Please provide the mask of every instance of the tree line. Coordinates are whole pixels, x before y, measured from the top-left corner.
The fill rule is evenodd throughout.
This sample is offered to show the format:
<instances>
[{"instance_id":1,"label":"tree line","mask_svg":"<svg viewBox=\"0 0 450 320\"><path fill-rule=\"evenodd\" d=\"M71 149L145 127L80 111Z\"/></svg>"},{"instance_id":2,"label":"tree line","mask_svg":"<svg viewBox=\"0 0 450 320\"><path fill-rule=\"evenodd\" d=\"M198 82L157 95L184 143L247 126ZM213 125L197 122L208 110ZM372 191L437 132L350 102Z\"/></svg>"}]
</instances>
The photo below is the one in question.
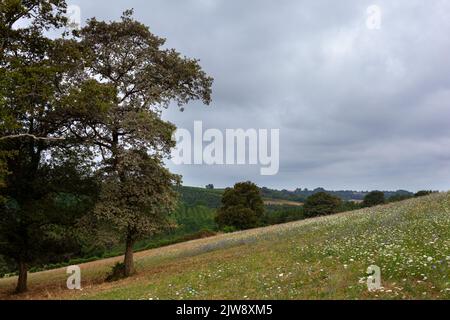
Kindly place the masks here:
<instances>
[{"instance_id":1,"label":"tree line","mask_svg":"<svg viewBox=\"0 0 450 320\"><path fill-rule=\"evenodd\" d=\"M362 202L349 201L345 201L338 197L332 193L324 192L319 192L311 194L305 201L303 207L284 207L280 209L264 205L263 197L266 193L255 184L249 181L238 183L232 188L227 188L222 196L221 205L217 211L216 222L220 229L226 232L248 229L263 226L276 224L328 215L382 205L388 203L426 196L435 192L431 191L420 191L414 194L399 194L386 198L384 192L378 191L374 191L367 193Z\"/></svg>"},{"instance_id":2,"label":"tree line","mask_svg":"<svg viewBox=\"0 0 450 320\"><path fill-rule=\"evenodd\" d=\"M163 164L174 144L171 138L176 128L173 124L161 119L161 111L173 103L181 108L191 100L200 100L206 104L210 104L212 80L201 68L197 60L184 57L174 50L164 48L165 40L151 33L148 27L134 19L132 11L126 11L119 21L102 22L92 17L81 30L69 30L66 15L67 4L64 0L4 0L0 4L0 255L16 264L19 276L16 291L20 293L27 290L27 273L31 266L75 254L83 241L107 241L109 234L120 238L126 246L124 262L120 270L124 277L134 273L133 244L141 238L172 228L168 215L175 207L177 199L173 186L180 184L181 178L168 171ZM53 38L47 36L49 30L58 31L60 36Z\"/></svg>"}]
</instances>

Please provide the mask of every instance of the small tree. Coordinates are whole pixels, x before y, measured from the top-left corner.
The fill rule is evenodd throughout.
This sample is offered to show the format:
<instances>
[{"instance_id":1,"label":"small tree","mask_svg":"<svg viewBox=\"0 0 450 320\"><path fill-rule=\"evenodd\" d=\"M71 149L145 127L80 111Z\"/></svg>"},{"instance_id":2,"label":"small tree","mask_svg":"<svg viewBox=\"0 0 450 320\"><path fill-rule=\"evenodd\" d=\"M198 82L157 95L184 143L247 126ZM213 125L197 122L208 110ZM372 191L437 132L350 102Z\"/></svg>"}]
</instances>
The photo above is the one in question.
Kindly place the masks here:
<instances>
[{"instance_id":1,"label":"small tree","mask_svg":"<svg viewBox=\"0 0 450 320\"><path fill-rule=\"evenodd\" d=\"M340 198L336 197L324 192L319 192L307 198L304 207L305 212L305 216L310 217L314 217L328 215L333 214L338 212L342 202Z\"/></svg>"},{"instance_id":2,"label":"small tree","mask_svg":"<svg viewBox=\"0 0 450 320\"><path fill-rule=\"evenodd\" d=\"M124 264L124 276L128 276L134 273L133 252L133 246L136 241L143 237L160 233L171 226L169 215L176 207L177 199L173 186L180 183L180 178L164 168L161 159L150 156L143 150L131 150L121 153L116 170L120 173L120 177L114 172L106 170L102 179L103 183L99 201L95 209L95 213L98 218L111 224L124 241L126 245Z\"/></svg>"},{"instance_id":3,"label":"small tree","mask_svg":"<svg viewBox=\"0 0 450 320\"><path fill-rule=\"evenodd\" d=\"M206 189L213 190L214 189L214 185L212 184L208 184L207 186L206 184Z\"/></svg>"},{"instance_id":4,"label":"small tree","mask_svg":"<svg viewBox=\"0 0 450 320\"><path fill-rule=\"evenodd\" d=\"M238 183L232 188L227 188L224 193L222 199L222 207L218 210L218 214L216 218L216 221L220 228L229 227L233 227L240 230L256 227L264 212L264 203L261 196L259 188L254 184L250 182L246 182L242 183Z\"/></svg>"},{"instance_id":5,"label":"small tree","mask_svg":"<svg viewBox=\"0 0 450 320\"><path fill-rule=\"evenodd\" d=\"M373 191L366 195L363 202L363 206L366 207L371 207L384 204L386 202L384 193L380 191Z\"/></svg>"}]
</instances>

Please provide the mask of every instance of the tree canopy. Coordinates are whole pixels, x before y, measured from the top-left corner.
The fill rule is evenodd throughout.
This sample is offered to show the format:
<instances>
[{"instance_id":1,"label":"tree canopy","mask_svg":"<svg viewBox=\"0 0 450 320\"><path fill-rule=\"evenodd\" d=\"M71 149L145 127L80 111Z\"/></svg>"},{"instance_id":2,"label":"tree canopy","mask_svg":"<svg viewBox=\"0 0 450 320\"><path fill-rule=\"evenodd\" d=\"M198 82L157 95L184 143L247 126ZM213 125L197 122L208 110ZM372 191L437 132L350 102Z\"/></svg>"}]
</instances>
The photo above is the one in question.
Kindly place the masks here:
<instances>
[{"instance_id":1,"label":"tree canopy","mask_svg":"<svg viewBox=\"0 0 450 320\"><path fill-rule=\"evenodd\" d=\"M332 214L337 213L342 203L341 199L339 198L324 192L320 192L315 194L308 197L304 205L305 216L310 217L314 217L328 215Z\"/></svg>"},{"instance_id":2,"label":"tree canopy","mask_svg":"<svg viewBox=\"0 0 450 320\"><path fill-rule=\"evenodd\" d=\"M368 207L370 207L380 205L385 203L386 201L384 193L380 191L373 191L371 192L365 196L363 203L363 206Z\"/></svg>"},{"instance_id":3,"label":"tree canopy","mask_svg":"<svg viewBox=\"0 0 450 320\"><path fill-rule=\"evenodd\" d=\"M170 226L168 215L175 206L176 196L173 186L180 182L180 177L172 174L164 167L164 160L168 158L174 143L171 138L176 126L161 119L161 111L174 101L180 107L192 100L201 100L206 104L210 103L212 79L203 72L197 60L184 57L174 50L163 48L164 40L152 34L146 26L133 19L131 11L126 11L119 22L102 22L92 18L83 29L56 39L49 39L44 32L54 28L64 30L67 20L64 16L67 4L63 0L32 1L4 0L0 5L0 188L0 204L2 212L0 223L0 253L15 260L19 269L18 293L25 291L27 270L31 264L42 263L63 253L67 256L76 251L76 226L90 212L90 219L110 225L126 241L125 276L133 272L132 246L138 238L154 234ZM15 23L25 18L29 22L24 28L14 28Z\"/></svg>"},{"instance_id":4,"label":"tree canopy","mask_svg":"<svg viewBox=\"0 0 450 320\"><path fill-rule=\"evenodd\" d=\"M242 183L238 183L232 188L227 188L222 197L222 205L218 212L216 220L217 224L222 228L227 227L233 227L237 229L248 229L257 226L260 219L264 213L264 203L261 196L259 188L252 182L244 182Z\"/></svg>"},{"instance_id":5,"label":"tree canopy","mask_svg":"<svg viewBox=\"0 0 450 320\"><path fill-rule=\"evenodd\" d=\"M93 115L92 108L81 109L69 107L73 121L70 131L81 140L89 143L101 159L99 172L102 185L100 200L95 209L96 218L111 223L124 240L126 245L125 263L125 277L133 273L132 246L142 236L150 236L169 226L167 216L176 206L176 195L172 187L180 183L180 177L172 174L164 168L163 161L169 157L171 148L175 146L172 136L176 128L173 124L161 119L161 110L174 101L180 107L192 100L201 100L208 105L210 101L212 79L206 75L199 65L197 60L183 57L175 50L162 48L165 40L152 34L146 26L133 19L131 11L126 11L119 22L103 22L92 19L76 35L86 55L83 58L84 82L67 106L77 105L79 101L89 101L98 96L102 103Z\"/></svg>"}]
</instances>

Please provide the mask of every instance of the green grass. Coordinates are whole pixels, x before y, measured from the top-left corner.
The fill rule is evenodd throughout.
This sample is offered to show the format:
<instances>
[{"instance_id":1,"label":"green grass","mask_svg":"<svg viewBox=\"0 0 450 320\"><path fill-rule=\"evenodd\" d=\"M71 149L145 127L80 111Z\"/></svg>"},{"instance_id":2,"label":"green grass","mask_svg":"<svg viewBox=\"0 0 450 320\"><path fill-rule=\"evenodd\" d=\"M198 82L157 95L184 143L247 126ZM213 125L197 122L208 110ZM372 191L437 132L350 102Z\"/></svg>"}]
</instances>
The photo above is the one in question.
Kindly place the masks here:
<instances>
[{"instance_id":1,"label":"green grass","mask_svg":"<svg viewBox=\"0 0 450 320\"><path fill-rule=\"evenodd\" d=\"M135 277L114 283L105 284L101 281L115 261L83 265L83 291L74 293L63 289L64 270L32 275L30 287L34 284L37 288L24 298L105 299L362 299L450 299L450 194L445 193L342 214L219 236L152 250L142 254L137 261L138 273ZM366 282L366 270L371 265L380 266L382 275L382 291L368 293ZM0 280L0 293L13 286L12 279Z\"/></svg>"}]
</instances>

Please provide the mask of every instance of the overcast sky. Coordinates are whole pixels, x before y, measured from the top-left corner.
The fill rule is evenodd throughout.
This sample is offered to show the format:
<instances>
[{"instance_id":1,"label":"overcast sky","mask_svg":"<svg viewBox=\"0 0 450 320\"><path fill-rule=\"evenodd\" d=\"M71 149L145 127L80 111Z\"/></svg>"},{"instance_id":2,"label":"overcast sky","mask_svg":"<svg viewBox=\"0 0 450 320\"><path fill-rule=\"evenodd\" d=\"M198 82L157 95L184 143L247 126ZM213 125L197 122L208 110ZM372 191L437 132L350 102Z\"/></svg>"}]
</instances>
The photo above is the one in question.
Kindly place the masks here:
<instances>
[{"instance_id":1,"label":"overcast sky","mask_svg":"<svg viewBox=\"0 0 450 320\"><path fill-rule=\"evenodd\" d=\"M190 103L183 114L174 108L165 112L164 117L183 128L192 130L194 120L201 120L206 128L280 129L280 173L274 176L260 176L259 166L169 166L173 171L183 175L184 185L202 186L212 183L218 187L229 186L239 181L251 180L262 186L285 189L324 187L330 189L430 189L449 190L450 184L450 0L327 1L323 0L302 1L298 0L139 0L76 0L68 3L81 6L83 20L96 15L97 19L116 20L126 8L134 8L137 19L149 26L152 32L167 39L167 46L175 48L184 55L200 59L203 69L215 79L212 106L206 107L199 103ZM367 27L367 7L377 5L381 10L381 24L379 30Z\"/></svg>"}]
</instances>

